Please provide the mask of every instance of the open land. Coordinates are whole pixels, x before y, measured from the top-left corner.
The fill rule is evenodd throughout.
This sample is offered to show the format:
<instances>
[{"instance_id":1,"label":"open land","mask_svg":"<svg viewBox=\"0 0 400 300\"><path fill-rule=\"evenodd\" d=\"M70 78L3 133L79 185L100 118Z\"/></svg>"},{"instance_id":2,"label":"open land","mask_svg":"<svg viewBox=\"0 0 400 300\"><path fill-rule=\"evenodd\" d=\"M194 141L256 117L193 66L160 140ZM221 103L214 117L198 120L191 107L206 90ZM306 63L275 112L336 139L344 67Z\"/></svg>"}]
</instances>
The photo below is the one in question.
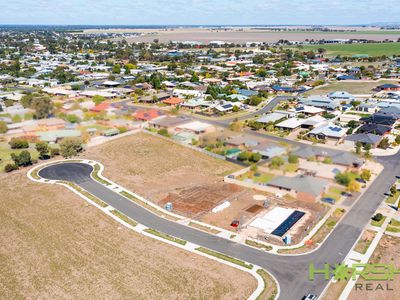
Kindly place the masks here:
<instances>
[{"instance_id":1,"label":"open land","mask_svg":"<svg viewBox=\"0 0 400 300\"><path fill-rule=\"evenodd\" d=\"M369 94L373 93L373 90L377 85L389 83L394 84L398 84L400 80L390 80L368 81L359 81L340 81L326 84L326 85L318 87L307 92L305 95L324 95L331 92L338 91L346 91L353 94Z\"/></svg>"},{"instance_id":2,"label":"open land","mask_svg":"<svg viewBox=\"0 0 400 300\"><path fill-rule=\"evenodd\" d=\"M1 176L0 225L0 281L1 299L44 299L48 298L79 299L153 299L157 298L170 299L246 299L256 287L256 280L249 274L137 234L122 226L71 192L60 186L45 185L31 182L22 170L10 175Z\"/></svg>"},{"instance_id":3,"label":"open land","mask_svg":"<svg viewBox=\"0 0 400 300\"><path fill-rule=\"evenodd\" d=\"M200 213L216 206L223 200L240 192L241 188L234 187L223 183L223 177L239 169L237 165L214 158L207 155L187 148L170 141L144 133L140 133L122 139L118 139L88 150L85 157L102 162L105 166L105 176L138 194L161 205L170 202L174 203L174 208L181 209L181 213L191 215ZM190 197L190 203L187 202Z\"/></svg>"},{"instance_id":4,"label":"open land","mask_svg":"<svg viewBox=\"0 0 400 300\"><path fill-rule=\"evenodd\" d=\"M360 278L356 283L362 283L364 286L364 290L362 291L353 289L348 299L350 300L363 299L367 300L380 299L394 300L399 298L400 285L400 281L398 279L399 274L395 274L394 281L366 281ZM400 238L386 235L384 235L380 241L369 261L369 263L378 264L389 264L394 266L396 270L400 268L400 264L398 259L400 252ZM367 283L371 283L374 287L379 283L386 287L387 282L391 290L381 290L365 291L365 284Z\"/></svg>"},{"instance_id":5,"label":"open land","mask_svg":"<svg viewBox=\"0 0 400 300\"><path fill-rule=\"evenodd\" d=\"M394 31L367 30L345 31L342 32L336 31L327 32L323 31L308 31L304 30L282 31L275 31L256 28L242 28L237 27L233 28L221 28L217 29L205 28L186 28L152 29L111 29L85 30L84 33L132 33L143 34L140 36L127 38L128 42L151 42L157 38L160 42L179 41L197 41L207 43L214 40L219 40L236 43L255 42L276 42L280 40L303 41L307 39L321 40L324 39L365 39L379 41L383 41L387 39L394 40L400 37L400 31Z\"/></svg>"},{"instance_id":6,"label":"open land","mask_svg":"<svg viewBox=\"0 0 400 300\"><path fill-rule=\"evenodd\" d=\"M335 56L339 55L344 56L350 56L358 54L365 54L371 56L394 55L400 55L400 43L368 43L366 44L332 44L310 45L305 45L300 47L296 46L290 48L298 49L302 51L315 51L321 48L326 49L326 56Z\"/></svg>"}]
</instances>

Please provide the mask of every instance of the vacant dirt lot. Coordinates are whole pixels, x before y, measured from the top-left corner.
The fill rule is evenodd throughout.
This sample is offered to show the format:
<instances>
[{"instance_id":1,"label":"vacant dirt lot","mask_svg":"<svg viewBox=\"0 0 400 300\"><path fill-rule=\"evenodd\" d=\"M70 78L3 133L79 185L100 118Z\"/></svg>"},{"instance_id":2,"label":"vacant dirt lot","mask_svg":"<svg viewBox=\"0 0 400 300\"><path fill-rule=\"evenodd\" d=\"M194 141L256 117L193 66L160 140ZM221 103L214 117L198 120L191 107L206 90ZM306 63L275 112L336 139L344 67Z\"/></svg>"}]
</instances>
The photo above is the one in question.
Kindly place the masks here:
<instances>
[{"instance_id":1,"label":"vacant dirt lot","mask_svg":"<svg viewBox=\"0 0 400 300\"><path fill-rule=\"evenodd\" d=\"M218 185L223 186L223 176L239 169L236 165L217 159L166 140L144 133L140 133L135 135L118 139L90 149L85 153L84 157L101 161L105 166L104 175L114 181L151 200L158 203L171 193L183 195L189 193L193 201L203 202L209 200L206 192L190 193L192 191L218 190Z\"/></svg>"},{"instance_id":2,"label":"vacant dirt lot","mask_svg":"<svg viewBox=\"0 0 400 300\"><path fill-rule=\"evenodd\" d=\"M370 300L380 299L391 300L399 299L400 285L399 274L395 274L393 281L367 281L359 279L356 283L360 283L364 286L362 291L353 289L348 299L351 300L355 300L359 299ZM385 235L380 241L372 256L369 261L369 263L375 263L390 264L394 266L396 270L400 269L399 254L400 256L400 238L391 236ZM366 291L366 284L371 284L373 291ZM376 290L379 284L381 284L384 290ZM386 284L391 290L387 290Z\"/></svg>"},{"instance_id":3,"label":"vacant dirt lot","mask_svg":"<svg viewBox=\"0 0 400 300\"><path fill-rule=\"evenodd\" d=\"M24 172L20 171L16 173L0 176L0 290L2 299L237 299L246 299L255 288L257 282L248 274L207 259L134 233L123 227L61 186L54 186L34 183L28 180Z\"/></svg>"}]
</instances>

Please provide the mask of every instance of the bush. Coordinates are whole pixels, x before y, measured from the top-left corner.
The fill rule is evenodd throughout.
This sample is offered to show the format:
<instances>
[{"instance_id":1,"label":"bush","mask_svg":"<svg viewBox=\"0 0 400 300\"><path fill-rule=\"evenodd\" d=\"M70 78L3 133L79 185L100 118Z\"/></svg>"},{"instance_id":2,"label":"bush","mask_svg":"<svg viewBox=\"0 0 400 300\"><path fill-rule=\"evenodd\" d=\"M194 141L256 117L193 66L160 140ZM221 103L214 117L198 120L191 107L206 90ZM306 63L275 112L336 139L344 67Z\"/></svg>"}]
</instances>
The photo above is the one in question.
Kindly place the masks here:
<instances>
[{"instance_id":1,"label":"bush","mask_svg":"<svg viewBox=\"0 0 400 300\"><path fill-rule=\"evenodd\" d=\"M258 153L252 153L250 157L249 156L249 161L256 163L257 162L261 160L261 155Z\"/></svg>"},{"instance_id":2,"label":"bush","mask_svg":"<svg viewBox=\"0 0 400 300\"><path fill-rule=\"evenodd\" d=\"M19 138L12 138L9 142L11 149L24 149L29 148L29 144L27 140Z\"/></svg>"},{"instance_id":3,"label":"bush","mask_svg":"<svg viewBox=\"0 0 400 300\"><path fill-rule=\"evenodd\" d=\"M83 151L82 140L79 138L64 138L60 143L60 152L63 157L66 158L72 157Z\"/></svg>"},{"instance_id":4,"label":"bush","mask_svg":"<svg viewBox=\"0 0 400 300\"><path fill-rule=\"evenodd\" d=\"M6 133L8 129L7 125L4 121L0 121L0 134L2 134Z\"/></svg>"},{"instance_id":5,"label":"bush","mask_svg":"<svg viewBox=\"0 0 400 300\"><path fill-rule=\"evenodd\" d=\"M278 168L284 165L285 161L284 162L283 158L279 157L276 157L272 158L270 165L271 168Z\"/></svg>"},{"instance_id":6,"label":"bush","mask_svg":"<svg viewBox=\"0 0 400 300\"><path fill-rule=\"evenodd\" d=\"M361 179L366 180L364 181L369 181L371 177L371 171L367 169L363 169L360 175Z\"/></svg>"},{"instance_id":7,"label":"bush","mask_svg":"<svg viewBox=\"0 0 400 300\"><path fill-rule=\"evenodd\" d=\"M348 173L339 173L335 176L335 180L340 184L343 185L348 186L351 180L351 179Z\"/></svg>"},{"instance_id":8,"label":"bush","mask_svg":"<svg viewBox=\"0 0 400 300\"><path fill-rule=\"evenodd\" d=\"M161 129L157 131L158 134L164 136L168 137L169 135L168 130L166 129Z\"/></svg>"},{"instance_id":9,"label":"bush","mask_svg":"<svg viewBox=\"0 0 400 300\"><path fill-rule=\"evenodd\" d=\"M384 216L380 213L378 213L374 215L372 219L373 220L377 222L380 222L383 218Z\"/></svg>"},{"instance_id":10,"label":"bush","mask_svg":"<svg viewBox=\"0 0 400 300\"><path fill-rule=\"evenodd\" d=\"M60 155L60 149L58 148L50 148L50 156L53 157Z\"/></svg>"},{"instance_id":11,"label":"bush","mask_svg":"<svg viewBox=\"0 0 400 300\"><path fill-rule=\"evenodd\" d=\"M299 160L297 156L295 155L289 155L288 160L288 162L294 164L299 162Z\"/></svg>"},{"instance_id":12,"label":"bush","mask_svg":"<svg viewBox=\"0 0 400 300\"><path fill-rule=\"evenodd\" d=\"M4 171L8 173L18 169L18 166L15 164L7 164L4 169Z\"/></svg>"},{"instance_id":13,"label":"bush","mask_svg":"<svg viewBox=\"0 0 400 300\"><path fill-rule=\"evenodd\" d=\"M32 164L32 161L30 152L26 150L24 150L19 153L19 154L12 153L11 156L12 160L14 161L15 165L20 166L27 166Z\"/></svg>"}]
</instances>

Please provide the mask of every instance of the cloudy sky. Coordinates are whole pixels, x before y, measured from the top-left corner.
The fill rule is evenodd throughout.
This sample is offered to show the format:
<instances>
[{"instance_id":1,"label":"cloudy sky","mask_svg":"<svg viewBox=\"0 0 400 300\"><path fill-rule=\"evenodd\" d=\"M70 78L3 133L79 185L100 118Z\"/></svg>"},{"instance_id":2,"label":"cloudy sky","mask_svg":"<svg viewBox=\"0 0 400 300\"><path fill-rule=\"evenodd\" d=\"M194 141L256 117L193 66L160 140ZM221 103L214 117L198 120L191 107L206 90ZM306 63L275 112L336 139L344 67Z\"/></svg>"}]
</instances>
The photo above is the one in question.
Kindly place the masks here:
<instances>
[{"instance_id":1,"label":"cloudy sky","mask_svg":"<svg viewBox=\"0 0 400 300\"><path fill-rule=\"evenodd\" d=\"M400 22L400 9L399 0L256 0L0 0L0 24L97 24L124 25L201 24L356 24L376 22Z\"/></svg>"}]
</instances>

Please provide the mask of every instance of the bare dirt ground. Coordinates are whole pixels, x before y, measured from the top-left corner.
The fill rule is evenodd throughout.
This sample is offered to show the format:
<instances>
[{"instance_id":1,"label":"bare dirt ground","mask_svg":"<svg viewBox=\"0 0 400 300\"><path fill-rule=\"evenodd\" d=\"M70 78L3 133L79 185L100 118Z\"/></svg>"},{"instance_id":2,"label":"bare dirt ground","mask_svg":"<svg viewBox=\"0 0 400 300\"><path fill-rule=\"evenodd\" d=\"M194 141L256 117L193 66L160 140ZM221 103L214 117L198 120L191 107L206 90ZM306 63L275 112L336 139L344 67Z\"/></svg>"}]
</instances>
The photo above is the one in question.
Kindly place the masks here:
<instances>
[{"instance_id":1,"label":"bare dirt ground","mask_svg":"<svg viewBox=\"0 0 400 300\"><path fill-rule=\"evenodd\" d=\"M197 28L185 28L163 29L133 29L87 30L86 33L97 33L102 32L115 33L140 33L144 35L131 38L127 38L128 42L152 42L157 38L160 42L179 41L197 41L207 43L214 40L237 43L254 42L276 42L281 39L285 40L302 41L308 38L316 40L325 39L364 39L380 41L387 39L393 39L398 36L377 31L341 32L332 32L292 31L274 31L246 28L235 28L223 29Z\"/></svg>"},{"instance_id":2,"label":"bare dirt ground","mask_svg":"<svg viewBox=\"0 0 400 300\"><path fill-rule=\"evenodd\" d=\"M205 212L208 212L221 203L227 201L236 197L244 189L236 185L216 183L217 184L191 188L182 190L181 192L175 193L169 193L168 196L163 199L158 204L162 206L169 202L173 204L174 209L192 218L198 217Z\"/></svg>"},{"instance_id":3,"label":"bare dirt ground","mask_svg":"<svg viewBox=\"0 0 400 300\"><path fill-rule=\"evenodd\" d=\"M127 188L157 203L161 201L171 193L186 196L190 194L193 201L199 203L209 201L207 190L213 190L224 189L223 177L239 169L237 165L213 158L207 155L166 140L144 133L139 133L134 135L118 139L88 150L83 156L87 158L98 160L105 165L105 176ZM221 197L217 197L215 201L210 198L212 203L218 203L223 197L228 197L230 193L226 193ZM210 209L206 204L205 209ZM194 194L196 190L200 192Z\"/></svg>"},{"instance_id":4,"label":"bare dirt ground","mask_svg":"<svg viewBox=\"0 0 400 300\"><path fill-rule=\"evenodd\" d=\"M360 279L356 282L363 284L363 291L353 289L348 299L349 300L356 300L360 299L367 300L383 299L388 300L392 300L399 299L400 289L400 285L399 274L394 274L394 281L367 281ZM400 256L400 238L384 235L380 241L369 261L369 263L375 263L390 264L394 266L396 270L400 269L399 254ZM371 284L373 290L366 290L366 284ZM383 286L384 290L376 290L379 283ZM387 290L386 285L391 289L393 290Z\"/></svg>"},{"instance_id":5,"label":"bare dirt ground","mask_svg":"<svg viewBox=\"0 0 400 300\"><path fill-rule=\"evenodd\" d=\"M0 290L2 299L237 299L246 299L256 287L256 280L250 275L208 259L134 233L119 224L63 187L34 183L27 179L24 169L15 173L0 176Z\"/></svg>"}]
</instances>

